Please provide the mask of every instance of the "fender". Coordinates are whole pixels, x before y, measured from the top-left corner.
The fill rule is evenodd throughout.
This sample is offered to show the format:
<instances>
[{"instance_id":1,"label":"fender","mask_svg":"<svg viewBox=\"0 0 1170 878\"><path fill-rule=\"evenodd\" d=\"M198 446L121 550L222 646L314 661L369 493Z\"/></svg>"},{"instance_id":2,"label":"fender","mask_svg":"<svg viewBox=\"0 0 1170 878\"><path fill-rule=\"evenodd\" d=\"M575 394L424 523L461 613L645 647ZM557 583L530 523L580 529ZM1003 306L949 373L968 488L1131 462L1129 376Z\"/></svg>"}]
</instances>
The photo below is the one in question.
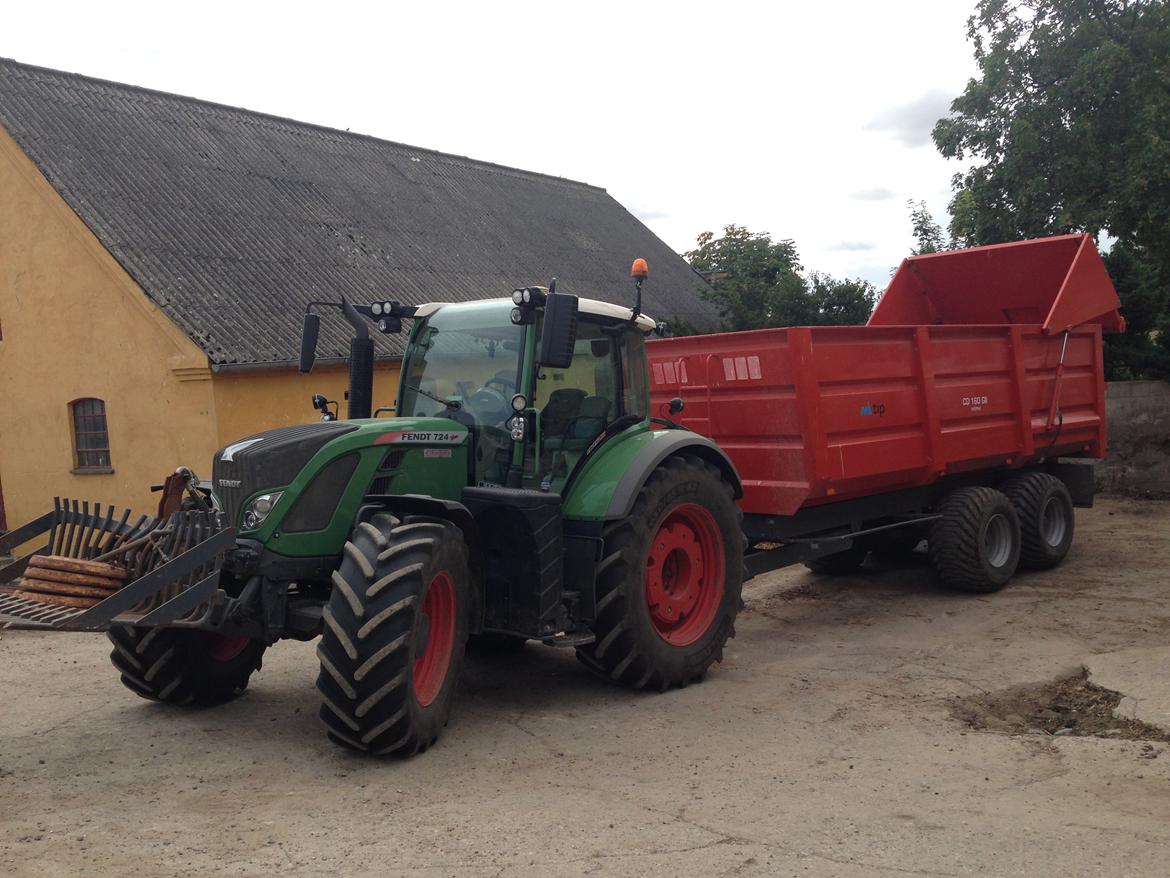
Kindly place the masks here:
<instances>
[{"instance_id":1,"label":"fender","mask_svg":"<svg viewBox=\"0 0 1170 878\"><path fill-rule=\"evenodd\" d=\"M564 516L569 519L598 521L620 519L629 515L640 490L654 469L670 456L685 452L701 458L715 465L732 486L735 498L742 497L742 484L734 465L725 453L710 439L684 429L648 430L642 425L636 425L608 440L591 458L565 493Z\"/></svg>"},{"instance_id":2,"label":"fender","mask_svg":"<svg viewBox=\"0 0 1170 878\"><path fill-rule=\"evenodd\" d=\"M389 511L401 517L412 514L424 515L448 520L460 529L470 550L473 554L481 550L478 524L464 503L425 495L406 494L371 498L376 501L362 506L357 515L357 522L369 520L375 514L382 511Z\"/></svg>"}]
</instances>

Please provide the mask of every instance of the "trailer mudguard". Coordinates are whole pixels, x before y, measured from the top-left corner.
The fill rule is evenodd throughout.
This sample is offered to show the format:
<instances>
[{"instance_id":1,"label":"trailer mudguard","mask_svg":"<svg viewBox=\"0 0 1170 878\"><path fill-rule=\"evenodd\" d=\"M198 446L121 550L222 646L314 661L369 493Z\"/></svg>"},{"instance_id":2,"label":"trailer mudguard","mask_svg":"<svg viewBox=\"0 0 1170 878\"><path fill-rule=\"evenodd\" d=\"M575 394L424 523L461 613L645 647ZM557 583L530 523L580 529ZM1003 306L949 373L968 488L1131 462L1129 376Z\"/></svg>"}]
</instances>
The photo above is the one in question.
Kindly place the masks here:
<instances>
[{"instance_id":1,"label":"trailer mudguard","mask_svg":"<svg viewBox=\"0 0 1170 878\"><path fill-rule=\"evenodd\" d=\"M655 468L670 456L686 452L703 459L716 466L732 486L737 499L742 496L742 484L734 465L725 453L710 439L684 429L648 430L639 425L618 434L602 445L588 460L565 494L564 517L568 519L598 521L625 518L632 509L638 493Z\"/></svg>"}]
</instances>

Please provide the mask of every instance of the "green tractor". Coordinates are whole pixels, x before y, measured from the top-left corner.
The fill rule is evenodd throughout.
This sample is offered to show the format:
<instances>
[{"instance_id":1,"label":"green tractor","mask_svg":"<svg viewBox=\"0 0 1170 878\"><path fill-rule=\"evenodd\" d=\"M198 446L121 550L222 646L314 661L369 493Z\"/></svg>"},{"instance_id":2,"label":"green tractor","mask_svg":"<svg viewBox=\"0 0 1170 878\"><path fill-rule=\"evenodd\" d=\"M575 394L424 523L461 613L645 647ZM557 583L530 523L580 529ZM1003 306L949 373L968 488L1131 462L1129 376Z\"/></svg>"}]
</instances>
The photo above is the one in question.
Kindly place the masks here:
<instances>
[{"instance_id":1,"label":"green tractor","mask_svg":"<svg viewBox=\"0 0 1170 878\"><path fill-rule=\"evenodd\" d=\"M183 509L137 529L110 515L57 515L47 549L61 546L64 527L94 531L77 557L117 557L116 546L150 545L150 527L168 535L170 549L143 561L141 547L121 556L138 563L125 589L91 607L39 618L46 627L107 630L123 682L138 695L169 703L213 703L243 690L267 647L282 638L319 641L321 717L333 742L373 754L412 754L429 748L445 725L469 638L502 648L532 640L572 648L591 671L631 688L663 690L700 680L732 636L745 573L739 478L730 460L713 442L650 413L645 339L657 326L639 311L644 263L636 264L639 306L629 309L535 286L516 290L510 299L424 305L313 303L306 314L300 368L312 370L321 308L337 308L353 327L347 419L338 419L327 400L314 396L322 421L259 433L217 452L210 485L189 481ZM411 320L394 415L371 411L373 344L368 331L397 332ZM32 616L11 598L0 602L2 619Z\"/></svg>"}]
</instances>

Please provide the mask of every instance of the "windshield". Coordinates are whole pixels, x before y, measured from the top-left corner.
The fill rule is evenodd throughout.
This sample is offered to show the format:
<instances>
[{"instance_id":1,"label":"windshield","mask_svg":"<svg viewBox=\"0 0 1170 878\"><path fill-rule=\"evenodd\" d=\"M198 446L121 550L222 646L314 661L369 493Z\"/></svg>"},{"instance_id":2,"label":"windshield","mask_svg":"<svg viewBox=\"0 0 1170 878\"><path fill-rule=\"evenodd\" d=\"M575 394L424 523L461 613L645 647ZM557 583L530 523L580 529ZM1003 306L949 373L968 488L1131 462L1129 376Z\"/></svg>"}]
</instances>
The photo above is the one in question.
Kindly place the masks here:
<instances>
[{"instance_id":1,"label":"windshield","mask_svg":"<svg viewBox=\"0 0 1170 878\"><path fill-rule=\"evenodd\" d=\"M447 415L474 425L501 428L511 413L511 397L517 392L521 359L523 327L511 322L512 303L508 301L487 301L443 307L416 326L403 366L404 380L397 413L407 416Z\"/></svg>"}]
</instances>

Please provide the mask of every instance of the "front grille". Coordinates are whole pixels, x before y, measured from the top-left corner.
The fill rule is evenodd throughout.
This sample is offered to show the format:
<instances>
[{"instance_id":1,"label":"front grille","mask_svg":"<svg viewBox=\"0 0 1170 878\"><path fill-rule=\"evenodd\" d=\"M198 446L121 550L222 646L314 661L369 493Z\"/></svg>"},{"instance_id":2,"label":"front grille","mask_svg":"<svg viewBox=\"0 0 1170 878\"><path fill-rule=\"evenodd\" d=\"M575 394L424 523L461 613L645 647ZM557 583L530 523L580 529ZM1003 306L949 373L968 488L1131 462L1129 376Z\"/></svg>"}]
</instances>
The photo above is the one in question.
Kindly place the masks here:
<instances>
[{"instance_id":1,"label":"front grille","mask_svg":"<svg viewBox=\"0 0 1170 878\"><path fill-rule=\"evenodd\" d=\"M331 461L320 470L309 485L298 497L292 509L284 518L281 526L286 533L302 533L322 530L329 526L334 513L359 462L360 456L356 451Z\"/></svg>"},{"instance_id":2,"label":"front grille","mask_svg":"<svg viewBox=\"0 0 1170 878\"><path fill-rule=\"evenodd\" d=\"M308 461L329 441L357 429L356 425L339 422L317 422L258 433L227 446L216 453L213 464L213 488L223 504L228 525L238 526L243 502L251 495L263 489L282 489L295 479ZM231 460L222 459L230 452Z\"/></svg>"}]
</instances>

